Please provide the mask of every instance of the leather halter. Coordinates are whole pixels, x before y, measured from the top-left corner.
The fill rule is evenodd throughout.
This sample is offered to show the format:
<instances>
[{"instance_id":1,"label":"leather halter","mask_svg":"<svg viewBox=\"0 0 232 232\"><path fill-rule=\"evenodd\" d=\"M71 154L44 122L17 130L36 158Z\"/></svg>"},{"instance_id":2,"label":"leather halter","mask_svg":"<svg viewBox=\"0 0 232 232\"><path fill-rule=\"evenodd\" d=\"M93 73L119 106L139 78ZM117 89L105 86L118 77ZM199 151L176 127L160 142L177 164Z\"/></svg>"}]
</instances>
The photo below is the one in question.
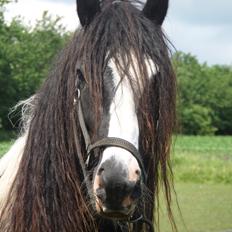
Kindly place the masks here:
<instances>
[{"instance_id":1,"label":"leather halter","mask_svg":"<svg viewBox=\"0 0 232 232\"><path fill-rule=\"evenodd\" d=\"M87 157L86 162L84 162L83 156L79 155L78 154L83 174L86 182L87 190L89 194L89 196L91 196L91 192L90 181L87 174L87 167L90 159L93 152L96 148L101 148L105 149L107 147L111 147L113 146L122 148L130 152L134 157L137 161L139 165L141 170L141 174L143 182L146 183L147 179L147 175L145 170L141 156L139 152L135 146L128 141L120 138L114 137L106 137L97 141L98 142L92 143L85 123L84 118L81 102L81 91L78 87L77 92L77 100L75 100L75 104L77 101L78 109L78 118L82 133L85 142ZM126 222L134 224L140 222L149 226L149 230L150 232L154 232L154 228L152 223L151 221L147 219L141 214L138 218L134 219L132 214L132 216L126 220ZM77 135L75 131L75 136L77 139Z\"/></svg>"},{"instance_id":2,"label":"leather halter","mask_svg":"<svg viewBox=\"0 0 232 232\"><path fill-rule=\"evenodd\" d=\"M78 91L78 114L79 122L81 129L85 142L87 157L86 163L88 166L88 163L93 152L96 148L102 148L111 147L113 146L122 148L128 151L134 156L138 163L140 167L142 176L144 183L146 183L147 177L147 176L143 163L140 153L134 145L128 141L120 138L114 137L106 137L94 143L91 143L90 137L84 120L83 112L80 99L81 97L81 93L79 89Z\"/></svg>"}]
</instances>

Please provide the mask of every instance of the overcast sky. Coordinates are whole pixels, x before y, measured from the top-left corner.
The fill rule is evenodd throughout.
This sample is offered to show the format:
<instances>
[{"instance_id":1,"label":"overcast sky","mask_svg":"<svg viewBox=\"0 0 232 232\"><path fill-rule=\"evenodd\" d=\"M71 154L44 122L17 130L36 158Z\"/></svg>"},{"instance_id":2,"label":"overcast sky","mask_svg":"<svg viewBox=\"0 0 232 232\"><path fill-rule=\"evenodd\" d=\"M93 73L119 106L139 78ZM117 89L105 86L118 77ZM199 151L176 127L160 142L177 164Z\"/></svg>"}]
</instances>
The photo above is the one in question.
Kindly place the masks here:
<instances>
[{"instance_id":1,"label":"overcast sky","mask_svg":"<svg viewBox=\"0 0 232 232\"><path fill-rule=\"evenodd\" d=\"M209 64L225 64L232 65L232 0L170 0L170 6L164 27L166 33L177 49L185 52L189 52L197 57L202 62L206 62ZM5 15L7 20L10 21L12 17L19 15L23 16L26 23L30 21L32 25L36 21L34 20L41 18L43 11L48 10L50 14L55 15L63 16L62 22L67 28L67 30L75 30L79 24L76 14L75 0L18 0L18 3L9 4Z\"/></svg>"}]
</instances>

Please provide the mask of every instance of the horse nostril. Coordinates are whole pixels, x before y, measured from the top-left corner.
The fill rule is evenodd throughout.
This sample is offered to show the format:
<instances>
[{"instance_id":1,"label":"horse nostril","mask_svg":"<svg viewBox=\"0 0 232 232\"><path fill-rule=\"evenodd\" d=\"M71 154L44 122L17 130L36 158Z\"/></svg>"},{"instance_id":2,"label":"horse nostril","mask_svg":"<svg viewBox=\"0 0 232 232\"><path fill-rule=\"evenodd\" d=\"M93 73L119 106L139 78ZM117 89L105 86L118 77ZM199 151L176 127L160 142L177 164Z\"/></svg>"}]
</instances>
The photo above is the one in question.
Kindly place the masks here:
<instances>
[{"instance_id":1,"label":"horse nostril","mask_svg":"<svg viewBox=\"0 0 232 232\"><path fill-rule=\"evenodd\" d=\"M104 168L103 167L99 168L99 169L97 173L97 175L100 175L98 176L102 175L103 171L104 173Z\"/></svg>"},{"instance_id":2,"label":"horse nostril","mask_svg":"<svg viewBox=\"0 0 232 232\"><path fill-rule=\"evenodd\" d=\"M141 172L138 168L135 172L135 173L139 178L141 174Z\"/></svg>"}]
</instances>

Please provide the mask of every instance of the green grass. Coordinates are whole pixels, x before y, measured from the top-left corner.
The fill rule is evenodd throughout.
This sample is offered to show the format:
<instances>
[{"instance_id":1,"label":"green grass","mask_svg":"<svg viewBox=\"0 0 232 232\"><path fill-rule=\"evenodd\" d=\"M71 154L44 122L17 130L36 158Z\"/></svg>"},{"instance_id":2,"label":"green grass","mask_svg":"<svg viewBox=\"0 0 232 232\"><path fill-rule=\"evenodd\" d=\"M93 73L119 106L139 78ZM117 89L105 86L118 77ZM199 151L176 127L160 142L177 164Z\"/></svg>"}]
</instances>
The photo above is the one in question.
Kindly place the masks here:
<instances>
[{"instance_id":1,"label":"green grass","mask_svg":"<svg viewBox=\"0 0 232 232\"><path fill-rule=\"evenodd\" d=\"M174 147L172 157L172 162L176 181L181 182L208 183L228 183L232 184L232 137L218 137L200 136L196 137L192 136L177 136L174 142Z\"/></svg>"},{"instance_id":2,"label":"green grass","mask_svg":"<svg viewBox=\"0 0 232 232\"><path fill-rule=\"evenodd\" d=\"M177 224L180 232L232 232L232 185L218 184L209 184L187 183L176 183L176 189L180 207L186 227L181 219L180 215L178 212L177 207L174 207L174 212ZM170 232L172 231L168 222L167 217L164 210L162 210L161 217L161 232Z\"/></svg>"},{"instance_id":3,"label":"green grass","mask_svg":"<svg viewBox=\"0 0 232 232\"><path fill-rule=\"evenodd\" d=\"M232 137L188 136L177 136L174 140L174 147L172 157L172 162L174 171L177 195L180 207L186 227L184 226L176 206L174 210L177 223L180 232L232 232ZM171 229L167 221L167 217L164 212L161 217L161 232L171 232Z\"/></svg>"},{"instance_id":4,"label":"green grass","mask_svg":"<svg viewBox=\"0 0 232 232\"><path fill-rule=\"evenodd\" d=\"M174 141L175 147L176 150L187 151L191 150L193 151L204 152L208 151L212 152L212 151L217 153L218 152L222 155L229 153L231 157L232 155L232 136L183 136L177 135L179 136L174 137Z\"/></svg>"}]
</instances>

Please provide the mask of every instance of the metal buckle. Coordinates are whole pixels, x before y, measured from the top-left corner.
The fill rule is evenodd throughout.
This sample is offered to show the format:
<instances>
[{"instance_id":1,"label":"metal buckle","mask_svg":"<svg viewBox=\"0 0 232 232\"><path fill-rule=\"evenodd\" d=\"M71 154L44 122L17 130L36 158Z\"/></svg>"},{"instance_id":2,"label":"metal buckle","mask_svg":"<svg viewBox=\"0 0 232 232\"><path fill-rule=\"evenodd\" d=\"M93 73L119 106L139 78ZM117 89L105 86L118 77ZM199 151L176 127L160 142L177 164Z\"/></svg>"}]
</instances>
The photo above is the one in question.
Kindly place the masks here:
<instances>
[{"instance_id":1,"label":"metal buckle","mask_svg":"<svg viewBox=\"0 0 232 232\"><path fill-rule=\"evenodd\" d=\"M80 89L77 89L77 98L80 99Z\"/></svg>"}]
</instances>

